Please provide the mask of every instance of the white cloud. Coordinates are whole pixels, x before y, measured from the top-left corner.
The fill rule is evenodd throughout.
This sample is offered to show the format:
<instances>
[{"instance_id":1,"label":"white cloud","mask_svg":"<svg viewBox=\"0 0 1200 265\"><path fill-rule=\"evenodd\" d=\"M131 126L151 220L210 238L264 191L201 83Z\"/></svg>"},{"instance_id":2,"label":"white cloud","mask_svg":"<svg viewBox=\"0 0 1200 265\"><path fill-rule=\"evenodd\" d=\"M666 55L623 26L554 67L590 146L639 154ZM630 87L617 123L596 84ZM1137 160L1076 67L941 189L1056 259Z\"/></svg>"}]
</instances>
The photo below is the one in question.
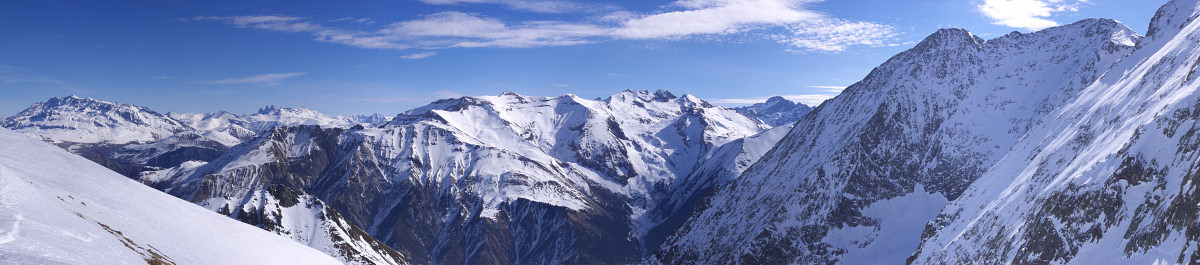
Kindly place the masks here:
<instances>
[{"instance_id":1,"label":"white cloud","mask_svg":"<svg viewBox=\"0 0 1200 265\"><path fill-rule=\"evenodd\" d=\"M519 10L546 13L564 13L577 11L585 9L585 5L573 2L548 0L457 0L418 0L426 4L441 5L470 4L477 4L481 3L488 4L497 4L506 6L512 9Z\"/></svg>"},{"instance_id":2,"label":"white cloud","mask_svg":"<svg viewBox=\"0 0 1200 265\"><path fill-rule=\"evenodd\" d=\"M794 95L784 95L783 97L786 99L804 104L810 106L816 106L827 100L837 96L839 94L816 94Z\"/></svg>"},{"instance_id":3,"label":"white cloud","mask_svg":"<svg viewBox=\"0 0 1200 265\"><path fill-rule=\"evenodd\" d=\"M683 10L656 14L630 19L622 23L622 26L613 32L616 37L631 39L656 39L663 38L674 39L698 35L715 35L739 33L765 28L784 28L784 33L774 34L770 37L779 42L805 51L840 52L853 45L876 46L884 46L896 36L891 26L859 21L850 21L831 17L826 14L807 9L804 5L820 1L818 0L679 0L672 5L684 8Z\"/></svg>"},{"instance_id":4,"label":"white cloud","mask_svg":"<svg viewBox=\"0 0 1200 265\"><path fill-rule=\"evenodd\" d=\"M225 17L203 16L192 18L196 21L202 21L223 22L239 28L249 28L276 32L295 33L308 33L313 35L317 41L329 42L364 48L383 49L406 49L411 47L396 42L391 38L374 33L330 27L306 21L304 18L278 15L257 15L255 16L229 16Z\"/></svg>"},{"instance_id":5,"label":"white cloud","mask_svg":"<svg viewBox=\"0 0 1200 265\"><path fill-rule=\"evenodd\" d=\"M399 58L412 60L419 59L427 58L432 56L437 55L437 52L419 52L421 53L416 53L400 56L401 57Z\"/></svg>"},{"instance_id":6,"label":"white cloud","mask_svg":"<svg viewBox=\"0 0 1200 265\"><path fill-rule=\"evenodd\" d=\"M444 91L439 91L431 93L435 96L439 98L458 98L466 96L464 94L453 91L443 90Z\"/></svg>"},{"instance_id":7,"label":"white cloud","mask_svg":"<svg viewBox=\"0 0 1200 265\"><path fill-rule=\"evenodd\" d=\"M554 21L534 21L516 25L509 25L497 19L482 17L466 13L449 11L429 15L422 19L395 23L382 31L387 35L411 40L425 47L501 47L519 48L575 45L593 42L588 39L604 35L607 30L597 25L560 22Z\"/></svg>"},{"instance_id":8,"label":"white cloud","mask_svg":"<svg viewBox=\"0 0 1200 265\"><path fill-rule=\"evenodd\" d=\"M808 86L806 87L812 88L816 88L821 89L825 92L838 93L842 92L846 87L847 86Z\"/></svg>"},{"instance_id":9,"label":"white cloud","mask_svg":"<svg viewBox=\"0 0 1200 265\"><path fill-rule=\"evenodd\" d=\"M853 45L873 46L887 46L889 41L893 41L896 35L891 26L864 22L851 22L838 19L825 18L819 21L802 23L788 26L791 34L783 34L774 36L780 42L807 51L832 52L841 52Z\"/></svg>"},{"instance_id":10,"label":"white cloud","mask_svg":"<svg viewBox=\"0 0 1200 265\"><path fill-rule=\"evenodd\" d=\"M1057 22L1049 19L1055 12L1076 11L1081 3L1087 3L1087 0L984 0L983 4L978 6L979 10L986 16L994 20L993 24L1024 29L1032 31L1060 25Z\"/></svg>"},{"instance_id":11,"label":"white cloud","mask_svg":"<svg viewBox=\"0 0 1200 265\"><path fill-rule=\"evenodd\" d=\"M807 1L779 0L681 0L672 4L686 9L683 10L650 15L625 21L622 26L613 33L620 38L639 39L674 38L699 34L727 34L742 31L754 26L771 25L786 25L821 18L821 14L799 8L802 3Z\"/></svg>"},{"instance_id":12,"label":"white cloud","mask_svg":"<svg viewBox=\"0 0 1200 265\"><path fill-rule=\"evenodd\" d=\"M372 20L374 19L366 18L344 17L342 18L341 18L329 20L331 22L352 22L366 24L372 24L376 21Z\"/></svg>"},{"instance_id":13,"label":"white cloud","mask_svg":"<svg viewBox=\"0 0 1200 265\"><path fill-rule=\"evenodd\" d=\"M284 80L300 76L307 73L297 72L299 73L281 73L263 74L247 77L226 79L207 82L213 84L254 84L275 85Z\"/></svg>"},{"instance_id":14,"label":"white cloud","mask_svg":"<svg viewBox=\"0 0 1200 265\"><path fill-rule=\"evenodd\" d=\"M602 16L589 18L591 22L535 21L506 22L499 19L468 13L449 11L431 14L417 19L392 23L374 31L355 30L318 24L299 17L272 15L222 17L195 17L195 21L223 22L239 28L248 28L278 32L312 34L316 40L365 48L384 49L439 49L461 47L495 47L522 48L578 45L616 39L660 39L675 40L696 36L715 36L753 32L766 33L759 36L785 44L801 51L840 52L852 46L885 46L894 41L896 35L892 26L860 21L853 21L835 18L823 13L807 9L805 5L821 0L679 0L669 5L675 11L665 11L649 14L638 14L627 11L614 11ZM524 5L545 5L574 2L498 0L420 0L429 4L496 3L513 6ZM333 21L349 21L362 19L347 17Z\"/></svg>"}]
</instances>

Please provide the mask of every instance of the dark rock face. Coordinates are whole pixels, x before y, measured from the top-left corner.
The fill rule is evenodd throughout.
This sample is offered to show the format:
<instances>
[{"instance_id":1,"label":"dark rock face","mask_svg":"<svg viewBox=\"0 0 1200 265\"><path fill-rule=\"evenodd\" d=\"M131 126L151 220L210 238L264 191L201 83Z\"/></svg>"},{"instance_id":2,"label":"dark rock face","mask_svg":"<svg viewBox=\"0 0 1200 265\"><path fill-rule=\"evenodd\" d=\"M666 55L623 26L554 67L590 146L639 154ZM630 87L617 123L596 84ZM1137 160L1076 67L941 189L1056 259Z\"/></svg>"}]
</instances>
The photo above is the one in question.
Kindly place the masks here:
<instances>
[{"instance_id":1,"label":"dark rock face","mask_svg":"<svg viewBox=\"0 0 1200 265\"><path fill-rule=\"evenodd\" d=\"M149 184L182 198L244 222L301 242L335 256L345 262L357 264L409 264L408 258L370 235L358 225L350 221L321 198L313 195L323 185L337 185L322 182L324 172L341 159L339 137L345 129L335 128L327 129L316 126L276 127L262 134L258 138L234 148L207 164L186 175L180 175ZM236 161L237 157L253 151L264 156L261 164L229 170L222 170L230 163ZM288 149L296 141L307 149L299 153ZM297 222L315 224L315 227L296 227L291 225Z\"/></svg>"},{"instance_id":2,"label":"dark rock face","mask_svg":"<svg viewBox=\"0 0 1200 265\"><path fill-rule=\"evenodd\" d=\"M181 147L178 149L172 150L150 159L146 161L145 166L161 168L168 168L178 166L182 163L188 161L210 161L220 156L224 150L220 149L213 149L201 147Z\"/></svg>"}]
</instances>

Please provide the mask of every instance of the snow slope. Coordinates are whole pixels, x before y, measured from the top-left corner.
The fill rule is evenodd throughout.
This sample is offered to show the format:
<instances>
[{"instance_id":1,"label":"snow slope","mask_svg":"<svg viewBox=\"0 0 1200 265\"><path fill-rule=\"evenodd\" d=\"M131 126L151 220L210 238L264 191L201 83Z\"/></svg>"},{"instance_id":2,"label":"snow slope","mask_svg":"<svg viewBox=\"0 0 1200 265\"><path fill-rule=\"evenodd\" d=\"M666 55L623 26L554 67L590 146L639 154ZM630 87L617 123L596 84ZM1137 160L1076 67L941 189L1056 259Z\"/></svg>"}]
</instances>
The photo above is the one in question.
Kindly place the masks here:
<instances>
[{"instance_id":1,"label":"snow slope","mask_svg":"<svg viewBox=\"0 0 1200 265\"><path fill-rule=\"evenodd\" d=\"M1198 175L1200 156L1196 134L1200 129L1200 83L1196 82L1197 59L1200 55L1200 4L1194 0L1177 0L1166 3L1153 18L1146 38L1138 42L1138 49L1096 82L1084 89L1076 100L1045 117L1000 161L939 214L923 237L924 241L913 259L915 263L928 264L958 263L986 260L998 263L1102 264L1200 263L1200 241Z\"/></svg>"},{"instance_id":2,"label":"snow slope","mask_svg":"<svg viewBox=\"0 0 1200 265\"><path fill-rule=\"evenodd\" d=\"M313 123L348 127L356 123L354 119L378 122L383 119L378 116L363 116L353 119L329 116L306 109L268 107L253 115L238 115L222 112L207 114L176 114L162 115L142 107L73 97L53 98L46 102L36 103L17 115L7 118L4 126L13 128L25 135L47 140L129 177L139 179L155 188L167 188L174 173L193 172L244 140L252 140L258 133L240 126L267 131L275 126ZM355 264L402 264L407 262L402 256L342 219L336 212L314 199L294 196L267 184L256 198L262 200L305 201L298 207L265 207L261 204L226 210L226 214L233 218L267 229L326 252L344 262ZM282 223L295 224L296 228L280 229L272 228ZM159 130L158 124L172 124L171 130ZM295 219L306 220L299 223L293 223ZM142 138L128 138L129 134Z\"/></svg>"},{"instance_id":3,"label":"snow slope","mask_svg":"<svg viewBox=\"0 0 1200 265\"><path fill-rule=\"evenodd\" d=\"M139 184L94 163L53 146L5 129L0 129L0 189L0 263L19 264L138 264L152 262L171 264L340 264L337 260L315 250L227 218Z\"/></svg>"},{"instance_id":4,"label":"snow slope","mask_svg":"<svg viewBox=\"0 0 1200 265\"><path fill-rule=\"evenodd\" d=\"M894 56L863 79L803 117L777 145L737 179L713 192L680 229L675 232L647 263L690 264L783 264L838 263L899 264L915 249L921 241L925 225L945 203L958 199L971 183L1001 159L1043 117L1065 106L1130 52L1140 37L1114 20L1090 19L1029 34L1014 33L986 41L960 29L939 30L909 50ZM903 214L887 209L900 205L908 208Z\"/></svg>"}]
</instances>

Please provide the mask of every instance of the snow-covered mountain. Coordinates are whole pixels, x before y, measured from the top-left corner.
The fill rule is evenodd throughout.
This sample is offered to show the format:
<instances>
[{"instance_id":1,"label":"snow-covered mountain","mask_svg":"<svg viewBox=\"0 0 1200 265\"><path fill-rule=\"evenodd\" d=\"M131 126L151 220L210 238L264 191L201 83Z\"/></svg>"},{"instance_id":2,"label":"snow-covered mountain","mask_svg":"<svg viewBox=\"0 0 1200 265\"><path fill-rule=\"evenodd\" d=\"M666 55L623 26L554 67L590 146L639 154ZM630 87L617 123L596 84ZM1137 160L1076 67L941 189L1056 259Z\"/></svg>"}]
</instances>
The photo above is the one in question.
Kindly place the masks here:
<instances>
[{"instance_id":1,"label":"snow-covered mountain","mask_svg":"<svg viewBox=\"0 0 1200 265\"><path fill-rule=\"evenodd\" d=\"M143 143L159 140L180 132L188 131L190 128L176 120L143 107L125 104L121 104L73 96L59 98L52 98L44 102L36 103L25 110L4 120L3 127L53 143L124 144L132 142Z\"/></svg>"},{"instance_id":2,"label":"snow-covered mountain","mask_svg":"<svg viewBox=\"0 0 1200 265\"><path fill-rule=\"evenodd\" d=\"M134 177L146 170L174 167L185 161L209 161L229 148L244 141L254 139L258 133L277 126L310 125L347 128L356 125L378 126L386 123L388 119L382 115L332 116L303 108L264 107L254 114L242 115L221 111L204 114L184 114L176 113L160 114L144 107L70 96L36 103L20 113L4 119L2 126L32 137L51 142L113 169L125 175Z\"/></svg>"},{"instance_id":3,"label":"snow-covered mountain","mask_svg":"<svg viewBox=\"0 0 1200 265\"><path fill-rule=\"evenodd\" d=\"M11 264L315 264L340 264L337 260L315 250L227 218L142 185L96 164L46 143L0 128L0 181L0 263Z\"/></svg>"},{"instance_id":4,"label":"snow-covered mountain","mask_svg":"<svg viewBox=\"0 0 1200 265\"><path fill-rule=\"evenodd\" d=\"M349 117L328 115L305 108L285 108L271 105L261 108L255 114L241 115L221 111L213 113L196 114L192 113L168 113L169 116L200 131L224 136L238 140L234 142L228 146L255 138L257 134L277 126L318 125L324 127L348 127L360 124L368 124L372 126L382 125L388 122L387 117L378 114L366 115L358 115Z\"/></svg>"},{"instance_id":5,"label":"snow-covered mountain","mask_svg":"<svg viewBox=\"0 0 1200 265\"><path fill-rule=\"evenodd\" d=\"M260 130L270 130L277 126L305 124L318 124L336 127L347 127L359 124L357 119L330 116L306 109L267 107L252 115L239 115L222 112L207 114L175 114L163 115L145 108L71 96L34 104L28 109L6 120L3 126L12 128L25 135L51 142L122 174L159 187L159 178L168 173L191 170L216 158L244 140L254 140ZM225 209L224 213L250 224L262 227L331 254L343 262L355 264L404 264L408 261L401 255L343 220L336 211L323 207L321 203L310 198L291 196L268 185L262 188L268 192L245 198L248 204L260 200L275 200L271 207L249 207L242 209ZM378 123L380 119L376 116L362 116L366 121ZM296 228L274 229L282 225ZM301 207L291 207L298 202Z\"/></svg>"},{"instance_id":6,"label":"snow-covered mountain","mask_svg":"<svg viewBox=\"0 0 1200 265\"><path fill-rule=\"evenodd\" d=\"M1015 254L1023 259L1038 246L1021 244L1053 237L1045 233L1075 218L1092 220L1078 215L1040 223L1046 226L1026 237L1014 237L1014 232L1032 228L1021 222L1004 222L1013 212L1007 211L980 218L968 214L1011 199L962 206L963 211L941 211L948 202L971 199L976 179L989 179L988 171L999 168L997 161L1030 159L1028 155L1012 154L1008 151L1041 127L1060 128L1044 118L1073 120L1082 116L1061 113L1101 84L1117 81L1113 76L1128 73L1120 65L1142 63L1156 65L1160 60L1142 60L1129 56L1151 49L1132 31L1114 20L1090 19L1029 34L1013 33L986 41L960 29L939 30L906 52L894 56L863 79L803 117L777 145L740 176L705 199L689 220L646 262L651 263L684 264L807 264L819 263L866 264L904 264L926 236L945 235L943 244L925 245L930 258L917 260L937 264L1003 261L985 253ZM963 245L961 252L981 255L960 255L961 260L941 260L946 244L962 242L961 234L942 228L957 220L965 226L990 229L978 234L980 245ZM1063 142L1045 142L1031 145L1030 150L1053 150L1063 148ZM999 223L1011 225L1017 229L991 230ZM1104 95L1129 95L1114 91L1094 91ZM996 179L1011 180L1018 175L999 174ZM1048 190L1032 189L1029 194L1047 195ZM1097 110L1095 104L1082 108L1084 114ZM927 229L926 225L941 213L938 223ZM1087 234L1085 227L1064 232ZM1104 160L1100 157L1075 157L1087 161ZM978 187L994 191L1006 185ZM1142 105L1148 111L1160 111L1152 105ZM1029 207L1030 211L1043 212L1047 208ZM1113 125L1092 125L1094 131ZM1067 188L1066 194L1083 195ZM1111 117L1114 122L1130 116ZM988 245L1010 241L1012 245ZM1027 168L1025 172L1047 172Z\"/></svg>"},{"instance_id":7,"label":"snow-covered mountain","mask_svg":"<svg viewBox=\"0 0 1200 265\"><path fill-rule=\"evenodd\" d=\"M1138 48L1104 75L1081 91L1076 98L1038 121L1011 150L957 199L943 209L922 235L923 241L912 261L925 264L961 263L988 259L997 263L1144 264L1194 264L1200 262L1200 216L1197 172L1200 156L1196 134L1200 129L1200 83L1196 82L1197 59L1200 55L1200 4L1195 0L1177 0L1165 4L1153 18L1146 37L1136 44Z\"/></svg>"},{"instance_id":8,"label":"snow-covered mountain","mask_svg":"<svg viewBox=\"0 0 1200 265\"><path fill-rule=\"evenodd\" d=\"M467 263L505 264L592 263L621 263L637 260L674 229L708 191L734 178L786 132L787 126L773 130L730 109L711 105L690 95L678 97L668 92L625 91L604 99L590 100L571 95L556 97L529 97L507 92L498 96L449 98L400 114L381 127L358 127L348 130L310 126L277 127L231 150L212 162L168 169L147 176L146 182L218 212L233 214L239 210L289 208L276 199L282 194L308 201L305 210L332 208L345 220L406 255L416 263L450 264ZM281 225L281 230L295 230L295 225Z\"/></svg>"},{"instance_id":9,"label":"snow-covered mountain","mask_svg":"<svg viewBox=\"0 0 1200 265\"><path fill-rule=\"evenodd\" d=\"M775 96L762 103L758 103L747 106L735 108L739 113L758 120L762 123L772 126L790 125L799 120L806 114L812 110L812 107L803 104L790 101L780 96Z\"/></svg>"}]
</instances>

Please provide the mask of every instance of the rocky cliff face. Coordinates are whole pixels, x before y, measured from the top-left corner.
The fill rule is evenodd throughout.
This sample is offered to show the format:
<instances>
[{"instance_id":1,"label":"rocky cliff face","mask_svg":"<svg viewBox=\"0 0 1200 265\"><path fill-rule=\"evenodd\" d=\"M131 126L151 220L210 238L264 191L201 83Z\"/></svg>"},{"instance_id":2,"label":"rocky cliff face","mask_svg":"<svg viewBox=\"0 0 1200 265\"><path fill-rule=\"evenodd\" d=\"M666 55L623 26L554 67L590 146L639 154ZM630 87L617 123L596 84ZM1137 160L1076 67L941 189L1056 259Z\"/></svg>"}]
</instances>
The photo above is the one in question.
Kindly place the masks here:
<instances>
[{"instance_id":1,"label":"rocky cliff face","mask_svg":"<svg viewBox=\"0 0 1200 265\"><path fill-rule=\"evenodd\" d=\"M923 242L911 259L914 263L958 263L982 260L997 263L1060 263L1093 264L1198 263L1200 258L1197 218L1197 145L1196 136L1200 95L1195 74L1200 43L1200 3L1192 0L1170 1L1160 9L1152 21L1147 38L1137 43L1137 49L1107 73L1081 91L1076 99L1045 116L1003 158L939 213L922 234Z\"/></svg>"},{"instance_id":2,"label":"rocky cliff face","mask_svg":"<svg viewBox=\"0 0 1200 265\"><path fill-rule=\"evenodd\" d=\"M1140 38L1126 27L1112 20L1091 19L1030 34L1015 33L986 41L958 28L938 31L908 51L895 56L835 98L825 102L801 119L790 133L740 177L713 193L700 204L698 211L646 262L676 264L800 264L823 263L868 264L904 262L921 242L925 227L949 201L956 201L1034 127L1043 126L1041 120L1070 104L1133 51Z\"/></svg>"}]
</instances>

